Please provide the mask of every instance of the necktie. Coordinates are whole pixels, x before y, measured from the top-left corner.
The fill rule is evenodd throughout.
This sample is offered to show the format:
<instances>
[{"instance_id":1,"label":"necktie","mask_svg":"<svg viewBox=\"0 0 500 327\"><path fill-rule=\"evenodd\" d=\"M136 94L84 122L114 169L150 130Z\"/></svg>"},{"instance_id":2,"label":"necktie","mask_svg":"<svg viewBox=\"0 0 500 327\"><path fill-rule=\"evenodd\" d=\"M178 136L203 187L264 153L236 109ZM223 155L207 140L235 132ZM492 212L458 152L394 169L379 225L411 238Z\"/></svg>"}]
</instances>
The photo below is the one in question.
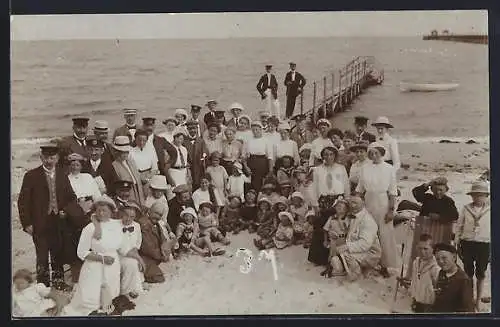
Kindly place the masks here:
<instances>
[{"instance_id":1,"label":"necktie","mask_svg":"<svg viewBox=\"0 0 500 327\"><path fill-rule=\"evenodd\" d=\"M185 159L182 152L180 148L178 148L179 157L181 162L181 166L185 167L184 166L186 165L185 160Z\"/></svg>"},{"instance_id":2,"label":"necktie","mask_svg":"<svg viewBox=\"0 0 500 327\"><path fill-rule=\"evenodd\" d=\"M123 229L122 229L124 233L128 231L128 232L132 233L134 231L134 227L132 226L128 227L123 227Z\"/></svg>"},{"instance_id":3,"label":"necktie","mask_svg":"<svg viewBox=\"0 0 500 327\"><path fill-rule=\"evenodd\" d=\"M329 173L327 174L326 183L328 190L331 190L333 187L333 177L331 173Z\"/></svg>"}]
</instances>

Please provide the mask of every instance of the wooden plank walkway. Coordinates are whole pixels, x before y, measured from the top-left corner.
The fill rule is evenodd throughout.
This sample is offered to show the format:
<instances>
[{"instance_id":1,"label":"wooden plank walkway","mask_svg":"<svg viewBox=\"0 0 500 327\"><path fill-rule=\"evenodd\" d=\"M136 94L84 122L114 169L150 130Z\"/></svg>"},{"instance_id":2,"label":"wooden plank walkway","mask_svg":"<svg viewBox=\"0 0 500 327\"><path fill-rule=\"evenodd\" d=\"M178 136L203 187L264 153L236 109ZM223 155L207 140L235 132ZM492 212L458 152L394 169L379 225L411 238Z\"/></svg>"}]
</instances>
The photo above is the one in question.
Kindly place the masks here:
<instances>
[{"instance_id":1,"label":"wooden plank walkway","mask_svg":"<svg viewBox=\"0 0 500 327\"><path fill-rule=\"evenodd\" d=\"M308 117L314 125L318 119L323 118L331 119L337 113L345 110L369 87L382 84L384 80L384 72L381 66L373 56L359 56L349 62L336 72L332 72L329 76L325 76L319 81L313 81L312 107L304 112L304 92L302 92L300 99L300 112ZM322 92L322 96L317 93Z\"/></svg>"}]
</instances>

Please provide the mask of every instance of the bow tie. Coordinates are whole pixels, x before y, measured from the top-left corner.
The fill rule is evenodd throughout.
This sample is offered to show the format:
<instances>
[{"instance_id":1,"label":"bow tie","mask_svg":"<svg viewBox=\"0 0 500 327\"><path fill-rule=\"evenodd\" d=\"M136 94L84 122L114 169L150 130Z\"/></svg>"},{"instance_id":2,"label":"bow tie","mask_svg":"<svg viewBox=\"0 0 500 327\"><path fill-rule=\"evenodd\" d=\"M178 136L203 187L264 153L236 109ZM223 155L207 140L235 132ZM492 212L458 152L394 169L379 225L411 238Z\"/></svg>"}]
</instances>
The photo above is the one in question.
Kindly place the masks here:
<instances>
[{"instance_id":1,"label":"bow tie","mask_svg":"<svg viewBox=\"0 0 500 327\"><path fill-rule=\"evenodd\" d=\"M134 231L134 227L132 226L128 227L123 227L123 229L122 229L124 233L128 231L128 232L132 233Z\"/></svg>"},{"instance_id":2,"label":"bow tie","mask_svg":"<svg viewBox=\"0 0 500 327\"><path fill-rule=\"evenodd\" d=\"M382 141L385 139L383 137L379 137L379 140Z\"/></svg>"},{"instance_id":3,"label":"bow tie","mask_svg":"<svg viewBox=\"0 0 500 327\"><path fill-rule=\"evenodd\" d=\"M127 124L127 128L130 130L131 129L136 129L136 128L135 124L134 126L128 126Z\"/></svg>"}]
</instances>

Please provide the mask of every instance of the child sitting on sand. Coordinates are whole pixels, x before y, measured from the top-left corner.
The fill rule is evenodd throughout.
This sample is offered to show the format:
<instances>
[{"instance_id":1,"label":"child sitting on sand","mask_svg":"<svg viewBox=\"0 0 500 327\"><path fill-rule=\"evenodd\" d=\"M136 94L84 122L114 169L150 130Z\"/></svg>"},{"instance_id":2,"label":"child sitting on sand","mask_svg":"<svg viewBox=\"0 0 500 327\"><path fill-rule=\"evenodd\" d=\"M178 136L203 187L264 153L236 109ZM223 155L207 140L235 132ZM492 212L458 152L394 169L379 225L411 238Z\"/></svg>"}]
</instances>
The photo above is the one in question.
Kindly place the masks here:
<instances>
[{"instance_id":1,"label":"child sitting on sand","mask_svg":"<svg viewBox=\"0 0 500 327\"><path fill-rule=\"evenodd\" d=\"M204 202L200 204L199 210L198 221L200 236L202 237L209 236L211 240L218 241L225 245L230 244L230 241L225 237L218 228L218 221L213 211L214 208L211 202Z\"/></svg>"},{"instance_id":2,"label":"child sitting on sand","mask_svg":"<svg viewBox=\"0 0 500 327\"><path fill-rule=\"evenodd\" d=\"M46 286L42 283L35 283L32 272L26 269L20 269L14 273L13 280L13 317L30 317L53 316L58 315L64 305L61 300L51 288Z\"/></svg>"},{"instance_id":3,"label":"child sitting on sand","mask_svg":"<svg viewBox=\"0 0 500 327\"><path fill-rule=\"evenodd\" d=\"M291 196L291 203L289 207L289 211L294 219L294 232L296 244L301 244L304 240L304 228L307 223L305 215L309 209L305 203L303 196L300 192L294 192Z\"/></svg>"},{"instance_id":4,"label":"child sitting on sand","mask_svg":"<svg viewBox=\"0 0 500 327\"><path fill-rule=\"evenodd\" d=\"M271 233L274 229L273 213L271 209L273 204L267 198L263 198L258 201L257 221L253 225L258 235L262 238L269 237Z\"/></svg>"},{"instance_id":5,"label":"child sitting on sand","mask_svg":"<svg viewBox=\"0 0 500 327\"><path fill-rule=\"evenodd\" d=\"M243 167L241 163L235 162L232 168L232 174L229 176L227 186L227 194L240 196L241 203L245 201L244 190L245 183L250 183L250 179L243 173Z\"/></svg>"},{"instance_id":6,"label":"child sitting on sand","mask_svg":"<svg viewBox=\"0 0 500 327\"><path fill-rule=\"evenodd\" d=\"M273 212L274 226L277 227L279 222L278 215L279 213L284 211L288 211L288 199L283 196L280 196L274 204L272 208Z\"/></svg>"},{"instance_id":7,"label":"child sitting on sand","mask_svg":"<svg viewBox=\"0 0 500 327\"><path fill-rule=\"evenodd\" d=\"M279 193L280 197L283 197L287 199L287 201L290 197L292 193L292 183L290 179L283 179L285 180L281 180L279 186Z\"/></svg>"},{"instance_id":8,"label":"child sitting on sand","mask_svg":"<svg viewBox=\"0 0 500 327\"><path fill-rule=\"evenodd\" d=\"M258 239L254 239L254 245L260 250L268 249L274 247L278 249L282 249L292 244L293 240L293 225L294 221L291 213L284 211L278 213L278 217L280 221L277 227L270 237Z\"/></svg>"},{"instance_id":9,"label":"child sitting on sand","mask_svg":"<svg viewBox=\"0 0 500 327\"><path fill-rule=\"evenodd\" d=\"M435 295L434 291L440 269L433 254L433 244L432 237L428 234L421 234L419 240L417 247L418 256L412 263L413 267L411 281L404 279L398 279L403 286L409 286L412 299L412 311L416 313L422 313L431 312L432 304L434 303Z\"/></svg>"},{"instance_id":10,"label":"child sitting on sand","mask_svg":"<svg viewBox=\"0 0 500 327\"><path fill-rule=\"evenodd\" d=\"M349 206L347 201L343 199L338 199L334 205L335 212L327 221L323 227L324 233L324 247L329 249L329 263L332 259L332 258L338 255L337 247L338 247L346 243L346 238L349 227L349 220L347 216L348 212ZM322 276L332 277L332 268L330 264L326 270L321 273Z\"/></svg>"},{"instance_id":11,"label":"child sitting on sand","mask_svg":"<svg viewBox=\"0 0 500 327\"><path fill-rule=\"evenodd\" d=\"M195 221L197 217L195 210L189 206L180 213L181 222L178 225L176 233L177 239L179 240L180 250L186 252L192 250L201 255L209 257L213 255L221 255L225 253L225 250L219 248L215 248L211 241L209 236L200 236L199 228Z\"/></svg>"},{"instance_id":12,"label":"child sitting on sand","mask_svg":"<svg viewBox=\"0 0 500 327\"><path fill-rule=\"evenodd\" d=\"M241 201L240 196L236 195L230 195L228 198L229 204L223 208L223 211L221 217L221 228L223 229L223 233L232 232L237 235L241 230L241 227L239 223L241 216L240 210L241 208Z\"/></svg>"},{"instance_id":13,"label":"child sitting on sand","mask_svg":"<svg viewBox=\"0 0 500 327\"><path fill-rule=\"evenodd\" d=\"M245 195L245 201L243 205L240 210L240 222L241 230L248 229L249 233L256 232L253 225L256 221L257 213L257 209L256 202L257 194L254 189L250 189Z\"/></svg>"}]
</instances>

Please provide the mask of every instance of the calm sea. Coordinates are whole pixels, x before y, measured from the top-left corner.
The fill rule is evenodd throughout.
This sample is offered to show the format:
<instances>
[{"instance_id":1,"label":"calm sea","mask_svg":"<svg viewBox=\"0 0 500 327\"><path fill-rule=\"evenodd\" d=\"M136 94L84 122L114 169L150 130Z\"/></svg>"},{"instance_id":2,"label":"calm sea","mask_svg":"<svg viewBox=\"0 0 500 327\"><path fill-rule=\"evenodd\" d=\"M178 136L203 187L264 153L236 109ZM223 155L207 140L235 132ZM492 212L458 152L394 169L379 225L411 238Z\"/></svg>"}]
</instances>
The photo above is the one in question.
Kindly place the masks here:
<instances>
[{"instance_id":1,"label":"calm sea","mask_svg":"<svg viewBox=\"0 0 500 327\"><path fill-rule=\"evenodd\" d=\"M255 87L266 63L272 63L280 84L279 99L284 108L285 102L283 81L290 60L298 64L297 70L304 74L308 81L304 104L307 109L312 103L312 82L337 69L356 56L367 55L375 56L385 71L385 82L382 86L371 88L353 105L352 109L337 116L336 124L343 128L351 127L353 116L362 114L374 119L379 115L387 115L395 125L394 134L407 141L431 139L441 137L486 137L489 133L488 49L485 45L432 41L424 41L419 38L394 38L261 38L210 40L122 40L118 43L114 40L56 41L17 41L12 43L12 136L14 144L34 142L38 139L69 134L71 130L71 117L78 115L89 115L93 121L99 119L108 120L113 129L122 123L121 109L125 107L138 107L143 115L163 118L172 115L175 108L205 103L208 99L215 98L223 109L234 101L242 103L252 116L263 107ZM461 85L456 91L429 93L402 93L399 89L399 81L432 82L457 82Z\"/></svg>"}]
</instances>

